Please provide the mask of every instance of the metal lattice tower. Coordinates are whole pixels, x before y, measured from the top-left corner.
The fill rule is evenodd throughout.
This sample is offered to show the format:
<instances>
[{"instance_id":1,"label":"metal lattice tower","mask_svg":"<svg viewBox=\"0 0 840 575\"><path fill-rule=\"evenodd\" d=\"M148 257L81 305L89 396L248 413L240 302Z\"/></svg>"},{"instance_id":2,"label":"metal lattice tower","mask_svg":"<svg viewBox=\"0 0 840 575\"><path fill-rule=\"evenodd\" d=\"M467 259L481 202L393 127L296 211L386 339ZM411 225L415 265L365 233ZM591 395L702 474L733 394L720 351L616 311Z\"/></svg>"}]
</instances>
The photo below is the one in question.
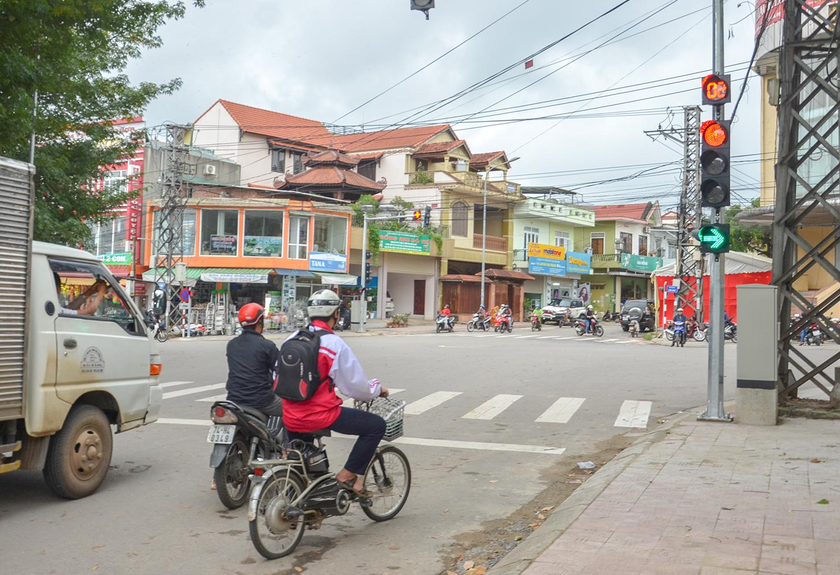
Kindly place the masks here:
<instances>
[{"instance_id":1,"label":"metal lattice tower","mask_svg":"<svg viewBox=\"0 0 840 575\"><path fill-rule=\"evenodd\" d=\"M840 345L840 339L826 319L827 312L840 302L840 274L833 251L840 248L840 218L838 186L840 179L840 153L837 146L840 133L840 100L838 93L840 46L838 40L836 6L826 3L812 8L809 0L786 0L779 73L780 85L778 160L775 167L776 199L773 228L773 282L780 289L778 390L782 401L809 381L827 394L835 383L829 367L840 359L840 349L819 363L801 352L792 338L798 342L800 331L815 322ZM815 269L834 278L835 283L821 294L821 301L814 305L803 292L802 281L808 272ZM815 226L829 230L820 238L820 234L807 234L806 230ZM801 310L802 320L791 321L791 311Z\"/></svg>"},{"instance_id":2,"label":"metal lattice tower","mask_svg":"<svg viewBox=\"0 0 840 575\"><path fill-rule=\"evenodd\" d=\"M680 282L677 297L677 307L689 304L695 309L698 321L703 321L703 260L699 252L699 247L693 240L691 232L699 228L702 222L701 198L699 181L700 169L700 121L701 111L699 107L684 107L684 120L682 184L679 211L678 234L678 249L676 265L676 276Z\"/></svg>"},{"instance_id":3,"label":"metal lattice tower","mask_svg":"<svg viewBox=\"0 0 840 575\"><path fill-rule=\"evenodd\" d=\"M184 182L183 176L188 170L187 160L188 148L184 143L188 127L184 126L169 124L165 126L165 165L162 172L159 195L162 206L158 212L159 216L157 233L154 244L154 254L155 282L166 284L166 324L168 329L180 322L181 316L178 307L171 305L176 300L179 286L176 280L176 265L183 261L184 246L183 241L183 219L185 206L191 194L191 190Z\"/></svg>"}]
</instances>

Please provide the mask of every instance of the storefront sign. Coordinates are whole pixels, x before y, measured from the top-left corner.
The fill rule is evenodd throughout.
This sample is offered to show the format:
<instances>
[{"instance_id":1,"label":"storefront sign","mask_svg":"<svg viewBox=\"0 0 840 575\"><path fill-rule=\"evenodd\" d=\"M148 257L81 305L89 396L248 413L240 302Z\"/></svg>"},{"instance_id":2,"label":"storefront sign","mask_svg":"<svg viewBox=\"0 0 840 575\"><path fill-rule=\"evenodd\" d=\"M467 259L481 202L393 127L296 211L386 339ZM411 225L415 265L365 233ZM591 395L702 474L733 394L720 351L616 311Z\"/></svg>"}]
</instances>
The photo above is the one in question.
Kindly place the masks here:
<instances>
[{"instance_id":1,"label":"storefront sign","mask_svg":"<svg viewBox=\"0 0 840 575\"><path fill-rule=\"evenodd\" d=\"M621 267L628 270L646 272L652 272L662 265L664 259L655 257L644 256L628 254L624 253L621 257Z\"/></svg>"},{"instance_id":2,"label":"storefront sign","mask_svg":"<svg viewBox=\"0 0 840 575\"><path fill-rule=\"evenodd\" d=\"M237 251L237 236L233 235L210 235L210 255L236 255Z\"/></svg>"},{"instance_id":3,"label":"storefront sign","mask_svg":"<svg viewBox=\"0 0 840 575\"><path fill-rule=\"evenodd\" d=\"M283 275L283 286L282 291L283 305L288 308L288 305L295 300L296 294L296 283L297 277L293 275Z\"/></svg>"},{"instance_id":4,"label":"storefront sign","mask_svg":"<svg viewBox=\"0 0 840 575\"><path fill-rule=\"evenodd\" d=\"M131 253L114 253L110 254L103 254L96 257L107 267L122 266L130 266L133 262L133 257Z\"/></svg>"},{"instance_id":5,"label":"storefront sign","mask_svg":"<svg viewBox=\"0 0 840 575\"><path fill-rule=\"evenodd\" d=\"M345 272L347 267L347 256L343 254L337 254L326 252L310 252L309 257L309 270L314 271L339 272Z\"/></svg>"},{"instance_id":6,"label":"storefront sign","mask_svg":"<svg viewBox=\"0 0 840 575\"><path fill-rule=\"evenodd\" d=\"M205 282L218 283L243 283L268 284L268 273L248 273L247 269L241 272L224 272L206 271L201 273L200 279Z\"/></svg>"},{"instance_id":7,"label":"storefront sign","mask_svg":"<svg viewBox=\"0 0 840 575\"><path fill-rule=\"evenodd\" d=\"M563 260L531 256L529 259L529 273L536 274L559 276L565 276L567 272L567 262Z\"/></svg>"},{"instance_id":8,"label":"storefront sign","mask_svg":"<svg viewBox=\"0 0 840 575\"><path fill-rule=\"evenodd\" d=\"M415 234L402 232L384 231L380 231L380 251L403 253L430 254L430 236L422 236Z\"/></svg>"},{"instance_id":9,"label":"storefront sign","mask_svg":"<svg viewBox=\"0 0 840 575\"><path fill-rule=\"evenodd\" d=\"M566 250L564 246L554 246L545 244L533 243L528 243L528 257L530 258L535 257L556 260L566 260Z\"/></svg>"},{"instance_id":10,"label":"storefront sign","mask_svg":"<svg viewBox=\"0 0 840 575\"><path fill-rule=\"evenodd\" d=\"M591 256L590 254L575 252L567 252L567 261L568 265L567 269L568 273L587 274L591 273Z\"/></svg>"},{"instance_id":11,"label":"storefront sign","mask_svg":"<svg viewBox=\"0 0 840 575\"><path fill-rule=\"evenodd\" d=\"M259 236L249 236L244 236L243 253L244 256L260 257L282 257L283 245L283 237ZM235 239L234 242L234 250L233 254L235 255ZM231 237L235 238L235 236L222 236L225 237Z\"/></svg>"}]
</instances>

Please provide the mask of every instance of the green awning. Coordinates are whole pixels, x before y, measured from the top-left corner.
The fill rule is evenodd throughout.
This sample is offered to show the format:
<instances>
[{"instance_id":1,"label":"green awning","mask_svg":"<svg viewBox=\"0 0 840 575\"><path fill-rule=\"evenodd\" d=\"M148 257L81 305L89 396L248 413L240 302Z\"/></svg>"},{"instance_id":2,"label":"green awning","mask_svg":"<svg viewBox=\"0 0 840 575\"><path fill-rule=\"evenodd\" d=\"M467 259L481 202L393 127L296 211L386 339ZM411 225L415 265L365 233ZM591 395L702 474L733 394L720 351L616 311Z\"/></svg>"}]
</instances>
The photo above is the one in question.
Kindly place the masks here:
<instances>
[{"instance_id":1,"label":"green awning","mask_svg":"<svg viewBox=\"0 0 840 575\"><path fill-rule=\"evenodd\" d=\"M200 279L201 273L207 268L187 268L186 276L188 280L196 280ZM148 270L143 273L143 279L149 281L154 281L158 273L158 270L153 268Z\"/></svg>"}]
</instances>

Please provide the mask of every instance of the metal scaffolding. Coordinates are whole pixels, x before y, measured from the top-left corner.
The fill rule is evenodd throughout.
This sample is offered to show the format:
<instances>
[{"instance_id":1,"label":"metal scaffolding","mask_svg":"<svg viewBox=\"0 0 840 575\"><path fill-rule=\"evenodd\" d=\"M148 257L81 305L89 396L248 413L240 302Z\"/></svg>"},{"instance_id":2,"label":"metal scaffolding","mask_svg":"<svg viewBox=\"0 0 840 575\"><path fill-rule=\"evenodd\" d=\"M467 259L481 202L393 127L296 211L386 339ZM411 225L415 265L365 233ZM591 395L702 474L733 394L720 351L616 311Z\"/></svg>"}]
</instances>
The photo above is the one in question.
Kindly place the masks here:
<instances>
[{"instance_id":1,"label":"metal scaffolding","mask_svg":"<svg viewBox=\"0 0 840 575\"><path fill-rule=\"evenodd\" d=\"M677 308L690 303L695 310L698 321L703 321L703 259L700 254L698 246L691 233L702 225L702 212L699 180L700 176L700 119L701 111L699 107L684 107L684 121L682 182L679 211L678 234L678 249L676 265L676 276L680 282L677 297Z\"/></svg>"},{"instance_id":2,"label":"metal scaffolding","mask_svg":"<svg viewBox=\"0 0 840 575\"><path fill-rule=\"evenodd\" d=\"M835 382L829 368L840 359L840 348L820 363L800 351L792 340L798 341L801 330L815 323L840 345L840 339L825 314L840 301L840 272L834 250L840 248L840 212L838 208L838 184L840 180L840 153L837 146L840 133L840 101L838 97L840 50L836 26L837 16L835 3L815 3L811 0L785 0L783 36L779 70L780 88L778 158L775 168L776 198L773 228L773 283L779 287L779 343L778 389L781 401L796 394L796 390L809 381L828 395ZM836 282L820 294L818 304L808 292L806 276L810 271L829 275ZM801 312L803 318L792 322L791 313L795 310ZM823 228L827 233L807 233L816 226ZM812 169L817 160L821 169Z\"/></svg>"}]
</instances>

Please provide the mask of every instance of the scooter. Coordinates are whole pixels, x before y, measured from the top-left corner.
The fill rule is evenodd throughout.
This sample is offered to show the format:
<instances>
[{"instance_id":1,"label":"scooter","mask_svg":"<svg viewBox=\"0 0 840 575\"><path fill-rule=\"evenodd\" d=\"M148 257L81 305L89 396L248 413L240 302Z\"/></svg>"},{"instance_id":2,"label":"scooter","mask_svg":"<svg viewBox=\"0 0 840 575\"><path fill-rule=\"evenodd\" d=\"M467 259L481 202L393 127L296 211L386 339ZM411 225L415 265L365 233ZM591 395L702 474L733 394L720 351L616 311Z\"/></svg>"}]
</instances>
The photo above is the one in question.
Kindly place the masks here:
<instances>
[{"instance_id":1,"label":"scooter","mask_svg":"<svg viewBox=\"0 0 840 575\"><path fill-rule=\"evenodd\" d=\"M436 333L440 333L440 332L445 330L449 332L454 332L454 320L451 316L447 316L443 314L439 314L436 319Z\"/></svg>"},{"instance_id":2,"label":"scooter","mask_svg":"<svg viewBox=\"0 0 840 575\"><path fill-rule=\"evenodd\" d=\"M597 337L602 337L604 333L603 327L600 324L597 319L593 317L594 318L590 318L590 332ZM579 336L583 336L586 332L586 319L580 318L576 320L575 327L576 332Z\"/></svg>"},{"instance_id":3,"label":"scooter","mask_svg":"<svg viewBox=\"0 0 840 575\"><path fill-rule=\"evenodd\" d=\"M532 331L541 331L542 326L542 322L539 316L535 314L532 314L531 323L531 327Z\"/></svg>"},{"instance_id":4,"label":"scooter","mask_svg":"<svg viewBox=\"0 0 840 575\"><path fill-rule=\"evenodd\" d=\"M512 333L512 327L513 321L511 316L501 315L497 315L497 323L494 331L504 333L506 330L508 333Z\"/></svg>"},{"instance_id":5,"label":"scooter","mask_svg":"<svg viewBox=\"0 0 840 575\"><path fill-rule=\"evenodd\" d=\"M807 329L806 333L805 342L808 346L813 345L819 346L823 343L824 337L822 331L817 323L812 323Z\"/></svg>"},{"instance_id":6,"label":"scooter","mask_svg":"<svg viewBox=\"0 0 840 575\"><path fill-rule=\"evenodd\" d=\"M489 330L490 320L490 316L485 316L483 320L479 318L479 314L474 312L472 319L468 322L466 327L468 332L472 332L476 330L487 331Z\"/></svg>"},{"instance_id":7,"label":"scooter","mask_svg":"<svg viewBox=\"0 0 840 575\"><path fill-rule=\"evenodd\" d=\"M685 321L679 320L673 322L672 348L675 344L680 347L684 347L686 340L686 330Z\"/></svg>"}]
</instances>

